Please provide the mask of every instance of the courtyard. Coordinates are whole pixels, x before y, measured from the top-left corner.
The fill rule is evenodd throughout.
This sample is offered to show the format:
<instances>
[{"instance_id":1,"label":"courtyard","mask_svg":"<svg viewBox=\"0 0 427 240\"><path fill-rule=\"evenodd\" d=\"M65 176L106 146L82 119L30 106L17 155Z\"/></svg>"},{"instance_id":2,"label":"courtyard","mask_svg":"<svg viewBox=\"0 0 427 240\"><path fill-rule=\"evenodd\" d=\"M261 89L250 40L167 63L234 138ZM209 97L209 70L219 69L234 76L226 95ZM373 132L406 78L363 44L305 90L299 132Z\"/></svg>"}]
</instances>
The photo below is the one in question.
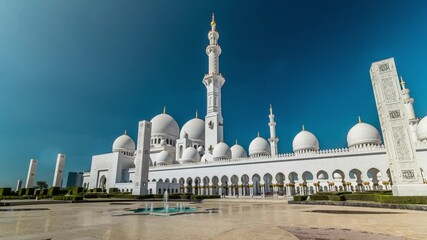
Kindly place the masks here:
<instances>
[{"instance_id":1,"label":"courtyard","mask_svg":"<svg viewBox=\"0 0 427 240\"><path fill-rule=\"evenodd\" d=\"M90 203L30 205L0 208L0 239L150 239L300 239L425 239L427 235L427 212L418 211L368 208L327 206L287 205L286 200L238 199L205 200L205 202L196 204L188 203L187 206L209 209L217 209L217 213L179 215L170 217L133 215L129 216L113 216L113 212L144 207L145 202L122 202L118 203L106 202ZM12 208L16 211L6 211ZM162 202L156 202L159 206Z\"/></svg>"}]
</instances>

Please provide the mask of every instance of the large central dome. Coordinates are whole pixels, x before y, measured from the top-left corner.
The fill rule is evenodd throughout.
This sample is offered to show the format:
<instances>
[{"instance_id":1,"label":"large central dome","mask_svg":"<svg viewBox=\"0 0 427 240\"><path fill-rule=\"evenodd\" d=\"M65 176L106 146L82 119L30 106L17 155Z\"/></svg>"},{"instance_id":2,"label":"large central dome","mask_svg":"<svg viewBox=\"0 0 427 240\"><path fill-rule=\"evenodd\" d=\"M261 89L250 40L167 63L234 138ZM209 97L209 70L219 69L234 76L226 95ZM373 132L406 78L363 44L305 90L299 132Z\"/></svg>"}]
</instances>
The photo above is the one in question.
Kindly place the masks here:
<instances>
[{"instance_id":1,"label":"large central dome","mask_svg":"<svg viewBox=\"0 0 427 240\"><path fill-rule=\"evenodd\" d=\"M176 139L179 137L179 127L176 121L169 115L165 113L163 113L156 116L151 120L152 126L152 135L166 135L172 137Z\"/></svg>"}]
</instances>

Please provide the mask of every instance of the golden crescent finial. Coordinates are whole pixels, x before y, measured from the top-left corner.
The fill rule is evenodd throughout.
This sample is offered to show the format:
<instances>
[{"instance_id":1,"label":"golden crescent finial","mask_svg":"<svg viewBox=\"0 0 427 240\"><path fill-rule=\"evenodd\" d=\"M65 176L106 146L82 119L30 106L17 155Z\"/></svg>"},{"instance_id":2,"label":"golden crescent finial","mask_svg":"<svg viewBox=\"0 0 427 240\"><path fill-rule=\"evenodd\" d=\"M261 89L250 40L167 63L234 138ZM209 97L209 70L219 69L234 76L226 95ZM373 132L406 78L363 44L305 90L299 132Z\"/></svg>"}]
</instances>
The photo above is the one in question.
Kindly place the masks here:
<instances>
[{"instance_id":1,"label":"golden crescent finial","mask_svg":"<svg viewBox=\"0 0 427 240\"><path fill-rule=\"evenodd\" d=\"M196 108L195 118L198 118L198 110Z\"/></svg>"},{"instance_id":2,"label":"golden crescent finial","mask_svg":"<svg viewBox=\"0 0 427 240\"><path fill-rule=\"evenodd\" d=\"M212 17L211 26L215 26L216 24L215 20L215 16L213 12L212 14Z\"/></svg>"},{"instance_id":3,"label":"golden crescent finial","mask_svg":"<svg viewBox=\"0 0 427 240\"><path fill-rule=\"evenodd\" d=\"M166 105L164 105L163 112L163 114L166 114Z\"/></svg>"},{"instance_id":4,"label":"golden crescent finial","mask_svg":"<svg viewBox=\"0 0 427 240\"><path fill-rule=\"evenodd\" d=\"M400 83L403 89L405 89L405 82L402 76L400 76Z\"/></svg>"},{"instance_id":5,"label":"golden crescent finial","mask_svg":"<svg viewBox=\"0 0 427 240\"><path fill-rule=\"evenodd\" d=\"M359 115L358 117L358 122L361 123L362 123L361 117Z\"/></svg>"},{"instance_id":6,"label":"golden crescent finial","mask_svg":"<svg viewBox=\"0 0 427 240\"><path fill-rule=\"evenodd\" d=\"M305 131L305 127L306 126L302 125L302 131Z\"/></svg>"},{"instance_id":7,"label":"golden crescent finial","mask_svg":"<svg viewBox=\"0 0 427 240\"><path fill-rule=\"evenodd\" d=\"M124 130L124 134L122 135L127 135L127 130Z\"/></svg>"},{"instance_id":8,"label":"golden crescent finial","mask_svg":"<svg viewBox=\"0 0 427 240\"><path fill-rule=\"evenodd\" d=\"M260 132L258 130L258 137L260 137Z\"/></svg>"}]
</instances>

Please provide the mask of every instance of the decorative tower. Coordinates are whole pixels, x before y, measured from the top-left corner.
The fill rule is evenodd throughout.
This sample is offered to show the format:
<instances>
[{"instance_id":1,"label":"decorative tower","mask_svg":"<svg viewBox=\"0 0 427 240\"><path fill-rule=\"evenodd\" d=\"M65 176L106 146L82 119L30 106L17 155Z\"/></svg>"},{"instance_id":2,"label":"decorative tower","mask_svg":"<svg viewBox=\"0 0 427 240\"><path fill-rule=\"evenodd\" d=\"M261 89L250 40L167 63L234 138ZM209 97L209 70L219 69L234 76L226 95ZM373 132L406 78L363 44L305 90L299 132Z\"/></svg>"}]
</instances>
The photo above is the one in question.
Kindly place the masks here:
<instances>
[{"instance_id":1,"label":"decorative tower","mask_svg":"<svg viewBox=\"0 0 427 240\"><path fill-rule=\"evenodd\" d=\"M278 147L277 145L279 140L276 135L276 131L275 126L276 128L276 123L274 119L275 117L273 113L272 105L270 103L270 111L269 118L270 120L268 124L270 129L270 138L268 139L270 143L271 150L271 154L273 157L277 155L278 153Z\"/></svg>"},{"instance_id":2,"label":"decorative tower","mask_svg":"<svg viewBox=\"0 0 427 240\"><path fill-rule=\"evenodd\" d=\"M209 72L203 77L203 83L207 90L207 114L205 118L205 144L206 148L211 155L213 149L219 142L223 141L223 120L221 110L221 88L225 81L219 71L219 57L221 53L221 49L218 44L219 34L216 30L216 23L213 15L212 14L211 29L208 34L209 44L206 49L206 54L208 55L209 65Z\"/></svg>"},{"instance_id":3,"label":"decorative tower","mask_svg":"<svg viewBox=\"0 0 427 240\"><path fill-rule=\"evenodd\" d=\"M135 171L133 184L133 188L132 195L144 195L148 194L148 180L149 176L150 154L150 146L151 130L152 126L151 122L145 121L139 121L139 126L138 135L136 156L134 161L135 167Z\"/></svg>"},{"instance_id":4,"label":"decorative tower","mask_svg":"<svg viewBox=\"0 0 427 240\"><path fill-rule=\"evenodd\" d=\"M56 168L55 169L54 176L53 180L52 187L62 187L63 173L66 157L66 155L61 153L60 152L57 156Z\"/></svg>"},{"instance_id":5,"label":"decorative tower","mask_svg":"<svg viewBox=\"0 0 427 240\"><path fill-rule=\"evenodd\" d=\"M413 104L414 103L414 99L410 97L410 89L406 88L406 84L402 77L401 75L400 80L402 96L402 100L403 102L406 115L409 121L409 126L411 130L411 137L413 141L413 142L417 142L417 135L416 130L417 132L417 126L419 121L416 117Z\"/></svg>"},{"instance_id":6,"label":"decorative tower","mask_svg":"<svg viewBox=\"0 0 427 240\"><path fill-rule=\"evenodd\" d=\"M36 159L31 159L28 171L27 178L25 186L25 188L34 188L35 182L35 178L37 167L37 163L38 163Z\"/></svg>"}]
</instances>

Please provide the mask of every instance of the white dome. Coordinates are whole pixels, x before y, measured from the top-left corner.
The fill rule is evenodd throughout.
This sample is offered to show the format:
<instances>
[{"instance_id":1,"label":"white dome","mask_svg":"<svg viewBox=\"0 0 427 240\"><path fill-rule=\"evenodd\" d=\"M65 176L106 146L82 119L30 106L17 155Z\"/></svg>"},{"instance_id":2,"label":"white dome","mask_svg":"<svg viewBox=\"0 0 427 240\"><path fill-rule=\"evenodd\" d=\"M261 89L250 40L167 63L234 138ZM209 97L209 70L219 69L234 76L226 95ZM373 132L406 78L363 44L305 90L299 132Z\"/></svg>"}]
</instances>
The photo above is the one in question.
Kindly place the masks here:
<instances>
[{"instance_id":1,"label":"white dome","mask_svg":"<svg viewBox=\"0 0 427 240\"><path fill-rule=\"evenodd\" d=\"M203 141L204 143L205 137L205 123L202 119L196 118L194 118L185 123L181 130L180 137L180 138L184 138L185 132L187 135L189 140L196 140Z\"/></svg>"},{"instance_id":2,"label":"white dome","mask_svg":"<svg viewBox=\"0 0 427 240\"><path fill-rule=\"evenodd\" d=\"M249 154L250 156L257 155L269 155L270 153L270 146L268 142L265 139L258 136L256 138L252 140L249 146Z\"/></svg>"},{"instance_id":3,"label":"white dome","mask_svg":"<svg viewBox=\"0 0 427 240\"><path fill-rule=\"evenodd\" d=\"M128 135L124 134L123 134L115 140L112 146L112 151L115 152L123 150L126 151L135 151L135 143Z\"/></svg>"},{"instance_id":4,"label":"white dome","mask_svg":"<svg viewBox=\"0 0 427 240\"><path fill-rule=\"evenodd\" d=\"M212 154L214 159L225 158L231 158L231 151L229 147L226 143L220 142L215 146L213 150L213 154Z\"/></svg>"},{"instance_id":5,"label":"white dome","mask_svg":"<svg viewBox=\"0 0 427 240\"><path fill-rule=\"evenodd\" d=\"M427 139L427 116L423 118L422 119L418 124L417 129L417 136L418 140L423 141Z\"/></svg>"},{"instance_id":6,"label":"white dome","mask_svg":"<svg viewBox=\"0 0 427 240\"><path fill-rule=\"evenodd\" d=\"M165 165L174 163L173 162L173 156L168 152L164 150L157 155L156 160L156 164L160 164Z\"/></svg>"},{"instance_id":7,"label":"white dome","mask_svg":"<svg viewBox=\"0 0 427 240\"><path fill-rule=\"evenodd\" d=\"M200 157L197 151L194 147L189 147L185 149L182 155L182 158L178 160L183 163L188 162L196 162L200 161Z\"/></svg>"},{"instance_id":8,"label":"white dome","mask_svg":"<svg viewBox=\"0 0 427 240\"><path fill-rule=\"evenodd\" d=\"M204 153L204 147L203 146L199 146L197 149L197 151L200 153L198 154Z\"/></svg>"},{"instance_id":9,"label":"white dome","mask_svg":"<svg viewBox=\"0 0 427 240\"><path fill-rule=\"evenodd\" d=\"M380 134L376 128L369 124L361 122L359 122L350 129L347 135L347 142L349 147L361 144L374 144L378 145L381 144L381 139Z\"/></svg>"},{"instance_id":10,"label":"white dome","mask_svg":"<svg viewBox=\"0 0 427 240\"><path fill-rule=\"evenodd\" d=\"M303 130L297 134L294 138L292 143L293 149L294 152L302 150L319 150L319 144L318 140L316 136L310 132L305 130Z\"/></svg>"},{"instance_id":11,"label":"white dome","mask_svg":"<svg viewBox=\"0 0 427 240\"><path fill-rule=\"evenodd\" d=\"M167 135L177 139L179 135L179 127L177 123L170 115L163 113L156 116L151 120L152 126L152 135Z\"/></svg>"},{"instance_id":12,"label":"white dome","mask_svg":"<svg viewBox=\"0 0 427 240\"><path fill-rule=\"evenodd\" d=\"M236 143L236 144L231 147L231 157L234 158L246 158L247 156L247 154L244 148L240 145Z\"/></svg>"}]
</instances>

